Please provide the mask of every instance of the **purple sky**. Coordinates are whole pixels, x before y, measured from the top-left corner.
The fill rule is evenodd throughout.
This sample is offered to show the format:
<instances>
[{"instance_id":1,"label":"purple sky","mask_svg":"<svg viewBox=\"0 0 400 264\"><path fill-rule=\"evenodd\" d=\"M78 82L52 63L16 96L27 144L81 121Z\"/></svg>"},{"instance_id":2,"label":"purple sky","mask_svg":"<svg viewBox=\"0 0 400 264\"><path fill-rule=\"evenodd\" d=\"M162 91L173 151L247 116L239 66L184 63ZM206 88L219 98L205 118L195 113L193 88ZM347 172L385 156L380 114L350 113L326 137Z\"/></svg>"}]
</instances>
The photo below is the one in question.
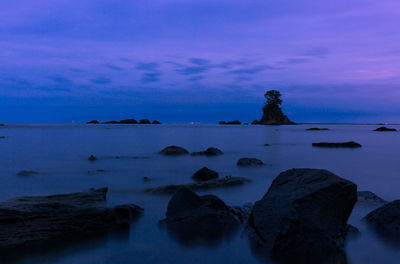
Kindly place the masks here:
<instances>
[{"instance_id":1,"label":"purple sky","mask_svg":"<svg viewBox=\"0 0 400 264\"><path fill-rule=\"evenodd\" d=\"M333 1L307 0L176 0L129 1L123 0L21 0L16 1L2 1L0 8L0 113L3 122L56 122L85 121L89 119L120 119L129 117L159 119L166 122L187 122L191 121L214 122L219 120L238 119L249 121L260 117L264 91L277 88L283 93L284 109L295 122L400 122L400 2L396 0L337 0Z\"/></svg>"}]
</instances>

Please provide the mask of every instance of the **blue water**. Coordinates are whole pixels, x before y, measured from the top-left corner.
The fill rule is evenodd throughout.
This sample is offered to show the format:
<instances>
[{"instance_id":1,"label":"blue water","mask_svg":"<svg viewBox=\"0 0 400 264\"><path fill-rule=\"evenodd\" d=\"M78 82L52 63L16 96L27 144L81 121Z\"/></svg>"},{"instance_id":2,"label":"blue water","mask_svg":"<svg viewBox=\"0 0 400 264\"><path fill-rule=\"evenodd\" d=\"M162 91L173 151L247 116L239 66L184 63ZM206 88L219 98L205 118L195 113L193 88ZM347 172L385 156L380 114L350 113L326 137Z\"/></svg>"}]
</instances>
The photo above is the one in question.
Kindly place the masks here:
<instances>
[{"instance_id":1,"label":"blue water","mask_svg":"<svg viewBox=\"0 0 400 264\"><path fill-rule=\"evenodd\" d=\"M0 136L5 136L0 142L0 200L26 195L40 195L81 191L96 187L109 186L108 204L133 203L142 206L145 210L141 218L133 224L128 232L54 251L47 254L34 254L21 259L18 263L259 263L267 262L253 255L246 239L239 231L235 236L213 243L197 243L187 244L177 240L156 224L164 217L169 197L147 194L143 191L147 188L167 184L189 183L194 172L204 166L219 172L221 176L231 175L250 178L252 182L239 187L204 191L199 194L211 193L217 195L229 205L240 205L258 200L264 195L273 179L282 171L292 168L316 168L327 169L340 176L355 182L360 190L369 190L388 200L399 199L400 175L399 151L400 147L400 132L372 132L377 126L359 125L325 125L330 131L306 131L307 125L287 126L229 126L207 125L69 125L11 124L0 128ZM356 207L349 221L360 229L362 234L358 239L350 240L346 248L348 263L396 263L400 257L400 251L374 237L359 219L374 208ZM179 145L191 151L200 151L212 146L220 148L226 154L216 157L187 156L183 157L164 157L156 153L168 145ZM364 146L359 149L328 149L311 147L311 143L321 141L340 142L355 140ZM262 160L268 165L258 168L237 168L236 161L242 157L254 157ZM17 171L34 170L42 174L29 176L16 176ZM91 163L87 159L91 153L100 159ZM152 178L152 182L143 182L144 176ZM87 173L97 169L106 170L100 173Z\"/></svg>"}]
</instances>

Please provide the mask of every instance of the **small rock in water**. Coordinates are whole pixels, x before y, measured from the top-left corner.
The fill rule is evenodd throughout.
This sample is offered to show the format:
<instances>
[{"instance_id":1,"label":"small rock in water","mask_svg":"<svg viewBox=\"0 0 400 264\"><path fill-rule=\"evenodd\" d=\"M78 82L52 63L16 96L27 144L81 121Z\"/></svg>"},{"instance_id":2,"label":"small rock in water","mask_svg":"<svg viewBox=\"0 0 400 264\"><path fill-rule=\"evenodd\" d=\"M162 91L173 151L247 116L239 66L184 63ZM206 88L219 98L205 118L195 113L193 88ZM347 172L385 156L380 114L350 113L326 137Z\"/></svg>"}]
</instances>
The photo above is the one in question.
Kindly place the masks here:
<instances>
[{"instance_id":1,"label":"small rock in water","mask_svg":"<svg viewBox=\"0 0 400 264\"><path fill-rule=\"evenodd\" d=\"M0 136L0 139L4 139L6 137L4 136Z\"/></svg>"},{"instance_id":2,"label":"small rock in water","mask_svg":"<svg viewBox=\"0 0 400 264\"><path fill-rule=\"evenodd\" d=\"M374 130L375 131L383 132L390 131L397 131L397 129L384 127L380 127Z\"/></svg>"},{"instance_id":3,"label":"small rock in water","mask_svg":"<svg viewBox=\"0 0 400 264\"><path fill-rule=\"evenodd\" d=\"M88 121L87 124L97 124L101 123L97 120L90 120L92 121Z\"/></svg>"},{"instance_id":4,"label":"small rock in water","mask_svg":"<svg viewBox=\"0 0 400 264\"><path fill-rule=\"evenodd\" d=\"M88 159L90 161L96 161L97 159L98 158L93 155L90 155Z\"/></svg>"},{"instance_id":5,"label":"small rock in water","mask_svg":"<svg viewBox=\"0 0 400 264\"><path fill-rule=\"evenodd\" d=\"M270 144L264 144L264 146L270 146Z\"/></svg>"},{"instance_id":6,"label":"small rock in water","mask_svg":"<svg viewBox=\"0 0 400 264\"><path fill-rule=\"evenodd\" d=\"M146 182L152 181L152 179L148 177L144 176L146 177L143 177L143 181Z\"/></svg>"},{"instance_id":7,"label":"small rock in water","mask_svg":"<svg viewBox=\"0 0 400 264\"><path fill-rule=\"evenodd\" d=\"M91 174L102 173L106 171L103 169L98 169L96 170L89 170L88 173Z\"/></svg>"},{"instance_id":8,"label":"small rock in water","mask_svg":"<svg viewBox=\"0 0 400 264\"><path fill-rule=\"evenodd\" d=\"M220 149L213 147L209 147L211 148L207 148L205 151L195 152L194 151L191 155L197 156L195 155L215 156L222 155L224 154Z\"/></svg>"},{"instance_id":9,"label":"small rock in water","mask_svg":"<svg viewBox=\"0 0 400 264\"><path fill-rule=\"evenodd\" d=\"M190 153L185 149L181 147L171 145L173 146L169 146L160 151L159 154L166 155L176 156L177 155L185 155Z\"/></svg>"},{"instance_id":10,"label":"small rock in water","mask_svg":"<svg viewBox=\"0 0 400 264\"><path fill-rule=\"evenodd\" d=\"M161 124L161 122L157 120L155 120L151 123L154 124Z\"/></svg>"},{"instance_id":11,"label":"small rock in water","mask_svg":"<svg viewBox=\"0 0 400 264\"><path fill-rule=\"evenodd\" d=\"M0 123L0 127L5 126L4 124Z\"/></svg>"},{"instance_id":12,"label":"small rock in water","mask_svg":"<svg viewBox=\"0 0 400 264\"><path fill-rule=\"evenodd\" d=\"M261 166L265 164L260 160L255 158L242 158L238 160L237 165L238 166L246 167L255 166Z\"/></svg>"},{"instance_id":13,"label":"small rock in water","mask_svg":"<svg viewBox=\"0 0 400 264\"><path fill-rule=\"evenodd\" d=\"M203 167L195 173L194 174L192 177L194 180L201 181L206 181L212 179L218 178L219 175L218 172L211 170L206 167Z\"/></svg>"},{"instance_id":14,"label":"small rock in water","mask_svg":"<svg viewBox=\"0 0 400 264\"><path fill-rule=\"evenodd\" d=\"M220 121L219 124L222 125L238 125L242 124L242 122L238 120L233 120L235 121Z\"/></svg>"},{"instance_id":15,"label":"small rock in water","mask_svg":"<svg viewBox=\"0 0 400 264\"><path fill-rule=\"evenodd\" d=\"M315 127L306 129L308 131L319 131L330 130L327 128L320 128Z\"/></svg>"},{"instance_id":16,"label":"small rock in water","mask_svg":"<svg viewBox=\"0 0 400 264\"><path fill-rule=\"evenodd\" d=\"M41 174L39 172L28 170L24 170L17 173L18 176L26 176L37 175Z\"/></svg>"},{"instance_id":17,"label":"small rock in water","mask_svg":"<svg viewBox=\"0 0 400 264\"><path fill-rule=\"evenodd\" d=\"M348 141L350 142L346 142L332 143L326 142L312 143L312 146L316 147L320 147L337 148L358 148L362 147L362 145L358 143L353 141Z\"/></svg>"}]
</instances>

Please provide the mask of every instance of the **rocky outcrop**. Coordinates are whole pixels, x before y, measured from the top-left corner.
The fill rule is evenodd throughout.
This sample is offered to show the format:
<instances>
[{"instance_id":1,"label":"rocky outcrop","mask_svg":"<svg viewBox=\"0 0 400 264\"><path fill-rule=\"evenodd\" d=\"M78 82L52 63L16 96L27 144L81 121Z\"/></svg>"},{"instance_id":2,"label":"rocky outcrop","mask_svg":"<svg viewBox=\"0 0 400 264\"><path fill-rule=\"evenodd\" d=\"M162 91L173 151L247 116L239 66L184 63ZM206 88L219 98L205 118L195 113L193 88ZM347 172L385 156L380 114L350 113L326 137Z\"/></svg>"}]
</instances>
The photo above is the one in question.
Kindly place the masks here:
<instances>
[{"instance_id":1,"label":"rocky outcrop","mask_svg":"<svg viewBox=\"0 0 400 264\"><path fill-rule=\"evenodd\" d=\"M102 123L104 124L118 124L121 122L113 120L112 121L108 121Z\"/></svg>"},{"instance_id":2,"label":"rocky outcrop","mask_svg":"<svg viewBox=\"0 0 400 264\"><path fill-rule=\"evenodd\" d=\"M305 130L307 131L323 131L330 130L328 128L324 128L312 127L314 128L309 128Z\"/></svg>"},{"instance_id":3,"label":"rocky outcrop","mask_svg":"<svg viewBox=\"0 0 400 264\"><path fill-rule=\"evenodd\" d=\"M364 206L372 206L377 207L375 206L380 206L387 203L388 202L378 196L374 193L369 191L360 191L358 192L357 193L358 197L357 201L357 205Z\"/></svg>"},{"instance_id":4,"label":"rocky outcrop","mask_svg":"<svg viewBox=\"0 0 400 264\"><path fill-rule=\"evenodd\" d=\"M92 121L88 121L87 124L99 124L101 123L97 120L90 120Z\"/></svg>"},{"instance_id":5,"label":"rocky outcrop","mask_svg":"<svg viewBox=\"0 0 400 264\"><path fill-rule=\"evenodd\" d=\"M396 200L386 204L371 212L364 218L367 224L382 238L399 246L400 242L400 200Z\"/></svg>"},{"instance_id":6,"label":"rocky outcrop","mask_svg":"<svg viewBox=\"0 0 400 264\"><path fill-rule=\"evenodd\" d=\"M153 123L151 124L161 124L161 122L157 120L155 120L151 122Z\"/></svg>"},{"instance_id":7,"label":"rocky outcrop","mask_svg":"<svg viewBox=\"0 0 400 264\"><path fill-rule=\"evenodd\" d=\"M146 119L142 119L138 122L141 124L151 124L150 120Z\"/></svg>"},{"instance_id":8,"label":"rocky outcrop","mask_svg":"<svg viewBox=\"0 0 400 264\"><path fill-rule=\"evenodd\" d=\"M206 167L204 167L194 173L192 177L194 180L199 181L205 181L218 178L219 176L218 172L211 170Z\"/></svg>"},{"instance_id":9,"label":"rocky outcrop","mask_svg":"<svg viewBox=\"0 0 400 264\"><path fill-rule=\"evenodd\" d=\"M220 188L238 186L251 181L245 178L239 177L225 176L227 177L217 179L213 179L205 181L198 182L186 184L170 185L166 185L147 189L146 192L157 194L172 194L181 188L185 187L193 191L200 190Z\"/></svg>"},{"instance_id":10,"label":"rocky outcrop","mask_svg":"<svg viewBox=\"0 0 400 264\"><path fill-rule=\"evenodd\" d=\"M35 171L29 170L21 170L23 171L19 171L17 174L17 176L26 176L39 175L40 173Z\"/></svg>"},{"instance_id":11,"label":"rocky outcrop","mask_svg":"<svg viewBox=\"0 0 400 264\"><path fill-rule=\"evenodd\" d=\"M125 119L118 122L121 124L138 124L138 122L134 119Z\"/></svg>"},{"instance_id":12,"label":"rocky outcrop","mask_svg":"<svg viewBox=\"0 0 400 264\"><path fill-rule=\"evenodd\" d=\"M220 149L213 147L209 147L211 148L207 148L205 151L195 152L191 153L191 155L196 156L198 155L213 156L223 155L224 154Z\"/></svg>"},{"instance_id":13,"label":"rocky outcrop","mask_svg":"<svg viewBox=\"0 0 400 264\"><path fill-rule=\"evenodd\" d=\"M232 233L239 228L244 217L241 211L228 206L215 195L209 195L199 196L195 193L187 188L183 187L178 190L169 201L165 219L160 222L167 227L168 231L184 241L195 241L200 239L209 240L214 240Z\"/></svg>"},{"instance_id":14,"label":"rocky outcrop","mask_svg":"<svg viewBox=\"0 0 400 264\"><path fill-rule=\"evenodd\" d=\"M244 167L261 166L265 164L260 160L256 158L242 158L237 161L237 166Z\"/></svg>"},{"instance_id":15,"label":"rocky outcrop","mask_svg":"<svg viewBox=\"0 0 400 264\"><path fill-rule=\"evenodd\" d=\"M291 169L280 174L272 183L268 191L261 200L257 201L254 205L248 221L248 229L252 246L259 252L263 252L284 263L292 263L288 257L292 257L301 263L325 263L324 259L329 256L336 256L343 249L347 230L347 220L357 200L357 186L353 183L341 178L326 170L308 169Z\"/></svg>"},{"instance_id":16,"label":"rocky outcrop","mask_svg":"<svg viewBox=\"0 0 400 264\"><path fill-rule=\"evenodd\" d=\"M283 112L279 105L268 104L263 107L263 115L259 122L259 124L270 125L289 125L294 124Z\"/></svg>"},{"instance_id":17,"label":"rocky outcrop","mask_svg":"<svg viewBox=\"0 0 400 264\"><path fill-rule=\"evenodd\" d=\"M144 210L137 206L132 204L115 206L111 208L105 206L107 188L93 189L87 192L44 196L32 196L17 198L0 203L0 252L4 255L13 251L28 250L34 247L40 247L42 250L55 244L62 244L67 243L69 239L83 240L93 236L106 233L114 228L122 226L128 226L132 220L140 214Z\"/></svg>"},{"instance_id":18,"label":"rocky outcrop","mask_svg":"<svg viewBox=\"0 0 400 264\"><path fill-rule=\"evenodd\" d=\"M238 120L233 120L235 121L220 121L219 124L222 125L238 125L242 124L242 122Z\"/></svg>"},{"instance_id":19,"label":"rocky outcrop","mask_svg":"<svg viewBox=\"0 0 400 264\"><path fill-rule=\"evenodd\" d=\"M97 160L97 157L93 156L95 155L90 155L88 159L89 161L93 161L92 162Z\"/></svg>"},{"instance_id":20,"label":"rocky outcrop","mask_svg":"<svg viewBox=\"0 0 400 264\"><path fill-rule=\"evenodd\" d=\"M322 142L316 143L312 143L312 146L317 147L337 148L358 148L362 147L362 145L358 143L353 141L348 141L350 142L336 143Z\"/></svg>"},{"instance_id":21,"label":"rocky outcrop","mask_svg":"<svg viewBox=\"0 0 400 264\"><path fill-rule=\"evenodd\" d=\"M397 131L397 129L384 127L380 127L374 130L375 131L384 132L388 132Z\"/></svg>"},{"instance_id":22,"label":"rocky outcrop","mask_svg":"<svg viewBox=\"0 0 400 264\"><path fill-rule=\"evenodd\" d=\"M170 146L169 146L160 151L159 154L172 156L183 155L189 154L189 152L185 149L181 147L172 145Z\"/></svg>"}]
</instances>

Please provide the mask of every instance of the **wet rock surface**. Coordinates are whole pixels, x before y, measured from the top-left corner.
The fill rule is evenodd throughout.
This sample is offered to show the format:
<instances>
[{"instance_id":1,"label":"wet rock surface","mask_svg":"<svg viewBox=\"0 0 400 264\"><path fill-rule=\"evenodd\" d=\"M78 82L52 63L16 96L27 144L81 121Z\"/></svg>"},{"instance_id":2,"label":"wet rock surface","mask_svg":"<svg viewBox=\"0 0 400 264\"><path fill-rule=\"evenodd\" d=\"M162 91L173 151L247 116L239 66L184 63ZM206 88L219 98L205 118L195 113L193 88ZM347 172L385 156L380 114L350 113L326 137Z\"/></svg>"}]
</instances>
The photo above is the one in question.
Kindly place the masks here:
<instances>
[{"instance_id":1,"label":"wet rock surface","mask_svg":"<svg viewBox=\"0 0 400 264\"><path fill-rule=\"evenodd\" d=\"M161 224L166 226L169 232L183 241L210 240L216 240L223 236L225 236L237 231L245 217L245 210L233 209L225 204L221 199L214 195L208 195L200 196L187 188L182 187L175 193L169 201L165 219L160 221Z\"/></svg>"},{"instance_id":2,"label":"wet rock surface","mask_svg":"<svg viewBox=\"0 0 400 264\"><path fill-rule=\"evenodd\" d=\"M238 160L236 165L241 167L245 167L260 166L264 165L264 163L260 160L256 158L242 158Z\"/></svg>"},{"instance_id":3,"label":"wet rock surface","mask_svg":"<svg viewBox=\"0 0 400 264\"><path fill-rule=\"evenodd\" d=\"M210 168L204 167L194 173L192 177L194 180L199 181L205 181L218 178L219 176L218 172L208 169Z\"/></svg>"},{"instance_id":4,"label":"wet rock surface","mask_svg":"<svg viewBox=\"0 0 400 264\"><path fill-rule=\"evenodd\" d=\"M245 183L252 182L250 180L245 178L239 177L226 176L226 177L218 179L214 179L206 181L192 183L186 184L171 185L167 185L146 189L146 192L150 193L159 194L172 194L179 190L180 188L185 187L193 191L198 190L220 188L238 186Z\"/></svg>"},{"instance_id":5,"label":"wet rock surface","mask_svg":"<svg viewBox=\"0 0 400 264\"><path fill-rule=\"evenodd\" d=\"M278 260L279 263L326 263L327 258L340 261L334 263L342 263L344 242L347 234L347 220L357 200L357 186L353 183L341 178L326 170L308 169L292 169L282 173L276 178L263 198L255 203L249 217L247 229L252 247L260 254L267 254ZM298 262L293 262L293 257Z\"/></svg>"},{"instance_id":6,"label":"wet rock surface","mask_svg":"<svg viewBox=\"0 0 400 264\"><path fill-rule=\"evenodd\" d=\"M400 200L396 200L386 204L371 212L364 217L364 219L370 228L372 228L378 236L391 243L398 245L400 245Z\"/></svg>"},{"instance_id":7,"label":"wet rock surface","mask_svg":"<svg viewBox=\"0 0 400 264\"><path fill-rule=\"evenodd\" d=\"M93 189L87 192L83 192L45 196L31 196L16 198L0 203L0 251L3 254L11 253L15 250L28 250L33 247L39 247L43 249L56 243L59 244L67 243L70 239L82 240L93 235L103 234L119 226L126 226L143 211L139 206L131 204L112 207L105 207L107 188Z\"/></svg>"},{"instance_id":8,"label":"wet rock surface","mask_svg":"<svg viewBox=\"0 0 400 264\"><path fill-rule=\"evenodd\" d=\"M358 148L362 147L362 145L358 143L353 141L348 141L350 142L334 142L336 143L326 142L312 143L312 146L317 147L337 148Z\"/></svg>"},{"instance_id":9,"label":"wet rock surface","mask_svg":"<svg viewBox=\"0 0 400 264\"><path fill-rule=\"evenodd\" d=\"M183 155L189 154L189 152L185 149L181 147L172 145L173 146L169 146L160 151L159 154L172 156Z\"/></svg>"},{"instance_id":10,"label":"wet rock surface","mask_svg":"<svg viewBox=\"0 0 400 264\"><path fill-rule=\"evenodd\" d=\"M214 147L213 147L209 147L211 148L207 148L205 151L195 152L191 153L191 155L196 156L200 155L211 156L216 156L225 154L219 149Z\"/></svg>"}]
</instances>

